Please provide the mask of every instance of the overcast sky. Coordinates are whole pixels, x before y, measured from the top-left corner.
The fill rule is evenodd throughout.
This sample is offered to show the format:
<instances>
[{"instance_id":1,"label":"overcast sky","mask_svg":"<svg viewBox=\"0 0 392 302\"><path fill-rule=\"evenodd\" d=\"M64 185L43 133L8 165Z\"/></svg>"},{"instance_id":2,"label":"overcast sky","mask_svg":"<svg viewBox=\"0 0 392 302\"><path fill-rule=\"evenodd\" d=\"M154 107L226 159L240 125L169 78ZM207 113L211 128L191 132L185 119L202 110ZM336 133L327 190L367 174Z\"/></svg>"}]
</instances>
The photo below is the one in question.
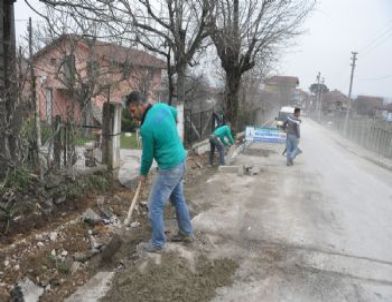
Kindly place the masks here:
<instances>
[{"instance_id":1,"label":"overcast sky","mask_svg":"<svg viewBox=\"0 0 392 302\"><path fill-rule=\"evenodd\" d=\"M309 17L304 26L307 31L303 36L297 39L296 46L286 50L278 67L279 73L283 75L299 76L301 89L307 90L311 83L316 81L317 72L321 72L327 86L331 89L338 89L347 95L349 87L351 51L359 51L353 87L353 95L364 94L392 98L392 0L320 0L315 12ZM26 21L30 15L36 22L38 18L27 6L23 0L17 0L15 7L17 34L25 33ZM31 4L38 8L42 5L36 0L30 0Z\"/></svg>"}]
</instances>

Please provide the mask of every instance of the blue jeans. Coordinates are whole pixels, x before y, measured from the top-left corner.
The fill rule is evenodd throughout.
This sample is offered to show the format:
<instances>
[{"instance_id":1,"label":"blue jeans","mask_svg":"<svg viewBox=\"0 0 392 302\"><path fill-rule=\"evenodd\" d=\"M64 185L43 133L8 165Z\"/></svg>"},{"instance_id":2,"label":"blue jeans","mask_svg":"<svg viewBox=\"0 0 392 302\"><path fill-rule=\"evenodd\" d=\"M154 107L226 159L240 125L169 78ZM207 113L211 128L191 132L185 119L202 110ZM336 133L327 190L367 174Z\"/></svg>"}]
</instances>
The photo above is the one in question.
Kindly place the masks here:
<instances>
[{"instance_id":1,"label":"blue jeans","mask_svg":"<svg viewBox=\"0 0 392 302\"><path fill-rule=\"evenodd\" d=\"M293 160L294 160L296 156L300 153L300 149L298 147L299 142L299 138L294 135L289 134L287 135L286 146L286 153L287 159L288 161Z\"/></svg>"},{"instance_id":2,"label":"blue jeans","mask_svg":"<svg viewBox=\"0 0 392 302\"><path fill-rule=\"evenodd\" d=\"M152 237L151 241L154 246L161 248L163 247L166 241L165 235L164 216L164 209L167 201L169 198L176 211L176 215L179 231L184 235L192 235L192 226L189 211L185 200L183 188L183 180L185 172L185 163L183 162L172 169L159 170L151 190L149 197L149 217L152 228Z\"/></svg>"},{"instance_id":3,"label":"blue jeans","mask_svg":"<svg viewBox=\"0 0 392 302\"><path fill-rule=\"evenodd\" d=\"M224 150L224 145L219 138L218 138L213 135L211 135L209 139L210 143L210 148L209 161L210 165L213 165L215 149L217 149L219 154L219 161L220 165L225 165Z\"/></svg>"}]
</instances>

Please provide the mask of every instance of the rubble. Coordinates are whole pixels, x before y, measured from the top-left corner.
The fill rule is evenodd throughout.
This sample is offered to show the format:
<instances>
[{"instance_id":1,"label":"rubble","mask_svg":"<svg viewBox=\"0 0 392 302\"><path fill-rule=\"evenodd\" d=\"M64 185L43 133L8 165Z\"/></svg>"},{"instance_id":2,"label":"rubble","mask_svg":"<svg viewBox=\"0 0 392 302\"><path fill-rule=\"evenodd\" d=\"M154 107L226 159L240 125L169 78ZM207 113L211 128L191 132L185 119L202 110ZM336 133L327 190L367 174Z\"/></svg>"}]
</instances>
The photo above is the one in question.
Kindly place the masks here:
<instances>
[{"instance_id":1,"label":"rubble","mask_svg":"<svg viewBox=\"0 0 392 302\"><path fill-rule=\"evenodd\" d=\"M82 252L77 252L73 255L73 259L78 262L82 262L83 263L87 261L98 252L95 250L88 250L90 251Z\"/></svg>"},{"instance_id":2,"label":"rubble","mask_svg":"<svg viewBox=\"0 0 392 302\"><path fill-rule=\"evenodd\" d=\"M98 208L101 208L104 204L105 201L105 197L103 196L98 196L97 199L96 203L97 203Z\"/></svg>"},{"instance_id":3,"label":"rubble","mask_svg":"<svg viewBox=\"0 0 392 302\"><path fill-rule=\"evenodd\" d=\"M68 254L68 253L65 249L61 254L62 257L66 257Z\"/></svg>"},{"instance_id":4,"label":"rubble","mask_svg":"<svg viewBox=\"0 0 392 302\"><path fill-rule=\"evenodd\" d=\"M57 232L51 232L50 234L49 232L49 237L50 241L54 241L53 242L57 240L58 234Z\"/></svg>"},{"instance_id":5,"label":"rubble","mask_svg":"<svg viewBox=\"0 0 392 302\"><path fill-rule=\"evenodd\" d=\"M71 266L70 270L71 274L74 274L83 267L83 264L81 263L82 262L74 261Z\"/></svg>"},{"instance_id":6,"label":"rubble","mask_svg":"<svg viewBox=\"0 0 392 302\"><path fill-rule=\"evenodd\" d=\"M140 226L141 225L140 222L136 221L134 223L133 221L130 225L131 228L136 228Z\"/></svg>"},{"instance_id":7,"label":"rubble","mask_svg":"<svg viewBox=\"0 0 392 302\"><path fill-rule=\"evenodd\" d=\"M98 224L102 220L100 216L94 211L90 208L89 208L83 213L82 218L82 220L87 223L93 225Z\"/></svg>"},{"instance_id":8,"label":"rubble","mask_svg":"<svg viewBox=\"0 0 392 302\"><path fill-rule=\"evenodd\" d=\"M13 301L38 302L40 297L44 292L44 288L41 287L37 285L32 281L28 278L26 278L19 282L18 282L16 286L12 289L11 294L11 301Z\"/></svg>"},{"instance_id":9,"label":"rubble","mask_svg":"<svg viewBox=\"0 0 392 302\"><path fill-rule=\"evenodd\" d=\"M67 302L76 302L93 301L97 301L101 298L105 296L105 295L109 290L113 279L115 274L114 272L99 272L87 283L82 287L78 289L75 293L65 300Z\"/></svg>"},{"instance_id":10,"label":"rubble","mask_svg":"<svg viewBox=\"0 0 392 302\"><path fill-rule=\"evenodd\" d=\"M245 172L247 175L254 176L260 174L261 170L261 168L257 166L249 165L245 165L244 168L245 168Z\"/></svg>"},{"instance_id":11,"label":"rubble","mask_svg":"<svg viewBox=\"0 0 392 302\"><path fill-rule=\"evenodd\" d=\"M66 195L63 195L55 199L54 204L59 205L65 202L66 200Z\"/></svg>"}]
</instances>

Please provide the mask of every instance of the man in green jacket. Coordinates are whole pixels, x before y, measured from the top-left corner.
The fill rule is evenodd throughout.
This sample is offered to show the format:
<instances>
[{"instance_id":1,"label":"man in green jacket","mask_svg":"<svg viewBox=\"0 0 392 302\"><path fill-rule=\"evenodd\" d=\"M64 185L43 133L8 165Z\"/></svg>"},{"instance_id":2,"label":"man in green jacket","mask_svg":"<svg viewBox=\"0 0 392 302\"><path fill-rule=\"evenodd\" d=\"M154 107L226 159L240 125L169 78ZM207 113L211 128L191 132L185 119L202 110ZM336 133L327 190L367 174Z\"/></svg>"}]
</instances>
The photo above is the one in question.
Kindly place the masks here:
<instances>
[{"instance_id":1,"label":"man in green jacket","mask_svg":"<svg viewBox=\"0 0 392 302\"><path fill-rule=\"evenodd\" d=\"M215 149L217 149L219 153L220 163L220 165L225 165L224 150L224 146L233 145L234 143L234 139L233 139L229 123L225 124L227 125L218 126L220 127L216 128L212 134L209 139L210 143L210 152L209 161L210 165L214 165L213 164ZM226 140L227 138L228 142Z\"/></svg>"},{"instance_id":2,"label":"man in green jacket","mask_svg":"<svg viewBox=\"0 0 392 302\"><path fill-rule=\"evenodd\" d=\"M126 105L133 119L140 121L140 132L142 139L142 156L140 172L140 180L144 183L152 164L153 158L157 162L159 170L152 187L149 197L149 218L152 228L152 238L143 248L149 252L157 252L163 249L166 241L164 222L164 212L165 204L169 199L175 208L179 230L179 234L173 237L171 241L178 241L191 242L193 239L192 227L188 208L185 200L183 188L183 181L185 170L186 152L177 131L176 123L177 109L162 103L158 103L153 105L144 100L138 92L133 92L127 96Z\"/></svg>"}]
</instances>

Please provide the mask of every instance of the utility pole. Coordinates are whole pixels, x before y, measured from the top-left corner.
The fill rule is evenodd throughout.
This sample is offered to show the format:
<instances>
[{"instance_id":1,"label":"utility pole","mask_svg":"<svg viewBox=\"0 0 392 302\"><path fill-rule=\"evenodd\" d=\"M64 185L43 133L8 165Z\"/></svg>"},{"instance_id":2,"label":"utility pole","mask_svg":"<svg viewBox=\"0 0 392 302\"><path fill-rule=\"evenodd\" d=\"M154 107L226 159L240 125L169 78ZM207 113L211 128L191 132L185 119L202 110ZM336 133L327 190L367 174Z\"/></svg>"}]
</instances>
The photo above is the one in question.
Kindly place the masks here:
<instances>
[{"instance_id":1,"label":"utility pole","mask_svg":"<svg viewBox=\"0 0 392 302\"><path fill-rule=\"evenodd\" d=\"M322 73L318 72L317 79L317 86L316 103L316 110L318 114L318 119L320 122L320 114L319 116L320 109L319 111L320 105L320 80L321 74Z\"/></svg>"},{"instance_id":2,"label":"utility pole","mask_svg":"<svg viewBox=\"0 0 392 302\"><path fill-rule=\"evenodd\" d=\"M354 52L353 50L352 55L353 55L351 59L352 59L351 70L350 83L348 95L349 102L347 106L345 121L344 126L344 134L347 135L349 117L351 109L351 99L353 80L354 76L354 72L356 65L357 56L358 52Z\"/></svg>"},{"instance_id":3,"label":"utility pole","mask_svg":"<svg viewBox=\"0 0 392 302\"><path fill-rule=\"evenodd\" d=\"M324 77L321 79L321 83L319 85L319 103L318 118L319 122L321 122L322 106L322 94L326 92L325 91L324 89L322 92L321 87L325 88L324 87L325 79Z\"/></svg>"}]
</instances>

